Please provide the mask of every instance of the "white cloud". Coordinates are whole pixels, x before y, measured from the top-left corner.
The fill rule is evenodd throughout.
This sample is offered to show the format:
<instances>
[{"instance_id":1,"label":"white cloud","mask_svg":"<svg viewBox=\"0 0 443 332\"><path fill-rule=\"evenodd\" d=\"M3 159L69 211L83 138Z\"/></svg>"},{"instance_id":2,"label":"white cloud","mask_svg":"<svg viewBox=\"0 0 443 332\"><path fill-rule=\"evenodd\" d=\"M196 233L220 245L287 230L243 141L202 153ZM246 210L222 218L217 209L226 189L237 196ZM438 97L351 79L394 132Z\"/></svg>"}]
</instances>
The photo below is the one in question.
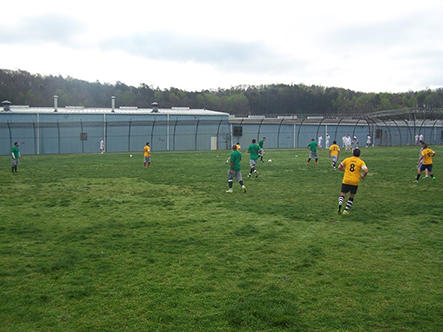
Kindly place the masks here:
<instances>
[{"instance_id":1,"label":"white cloud","mask_svg":"<svg viewBox=\"0 0 443 332\"><path fill-rule=\"evenodd\" d=\"M366 2L342 0L334 1L239 1L227 0L218 2L197 0L183 1L168 0L158 1L116 1L100 2L79 0L61 5L59 1L11 1L2 5L2 12L11 14L3 16L0 23L1 67L8 69L22 69L35 73L71 76L82 79L112 83L118 80L133 85L145 83L164 88L172 86L189 90L207 89L245 84L300 83L342 87L364 91L401 91L443 86L443 61L441 45L443 5L440 1L375 1Z\"/></svg>"}]
</instances>

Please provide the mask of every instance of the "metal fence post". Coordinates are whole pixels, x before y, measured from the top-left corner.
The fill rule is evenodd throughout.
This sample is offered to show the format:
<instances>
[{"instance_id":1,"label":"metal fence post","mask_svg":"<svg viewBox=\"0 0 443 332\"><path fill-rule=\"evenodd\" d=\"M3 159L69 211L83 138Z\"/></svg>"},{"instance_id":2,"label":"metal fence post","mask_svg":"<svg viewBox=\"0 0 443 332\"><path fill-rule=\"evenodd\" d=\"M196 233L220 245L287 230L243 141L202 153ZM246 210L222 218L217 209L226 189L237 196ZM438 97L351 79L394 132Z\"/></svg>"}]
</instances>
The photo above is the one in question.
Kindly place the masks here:
<instances>
[{"instance_id":1,"label":"metal fence post","mask_svg":"<svg viewBox=\"0 0 443 332\"><path fill-rule=\"evenodd\" d=\"M200 121L198 118L196 125L195 132L195 141L194 139L195 150L197 150L197 146L198 132L199 121Z\"/></svg>"},{"instance_id":2,"label":"metal fence post","mask_svg":"<svg viewBox=\"0 0 443 332\"><path fill-rule=\"evenodd\" d=\"M219 140L219 131L221 124L223 120L220 120L218 125L216 137L217 137L217 145L216 147L218 151L219 148L219 142L218 144Z\"/></svg>"},{"instance_id":3,"label":"metal fence post","mask_svg":"<svg viewBox=\"0 0 443 332\"><path fill-rule=\"evenodd\" d=\"M169 142L170 137L168 136L170 136L170 132L169 132L170 130L169 125L170 115L168 112L167 117L167 126L166 130L167 130L166 136L167 140L167 151L171 150L170 149L170 140Z\"/></svg>"},{"instance_id":4,"label":"metal fence post","mask_svg":"<svg viewBox=\"0 0 443 332\"><path fill-rule=\"evenodd\" d=\"M152 126L151 135L151 142L150 140L151 147L153 146L153 142L154 132L156 120L154 119Z\"/></svg>"},{"instance_id":5,"label":"metal fence post","mask_svg":"<svg viewBox=\"0 0 443 332\"><path fill-rule=\"evenodd\" d=\"M299 142L300 141L299 138L300 133L303 123L306 119L303 119L300 124L299 127L297 135L297 147Z\"/></svg>"},{"instance_id":6,"label":"metal fence post","mask_svg":"<svg viewBox=\"0 0 443 332\"><path fill-rule=\"evenodd\" d=\"M389 119L394 122L398 130L399 134L400 144L399 144L401 147L402 143L402 137L400 128L397 123L394 119Z\"/></svg>"},{"instance_id":7,"label":"metal fence post","mask_svg":"<svg viewBox=\"0 0 443 332\"><path fill-rule=\"evenodd\" d=\"M282 124L284 120L284 118L283 118L280 123L279 125L277 139L277 148L280 148L280 131Z\"/></svg>"},{"instance_id":8,"label":"metal fence post","mask_svg":"<svg viewBox=\"0 0 443 332\"><path fill-rule=\"evenodd\" d=\"M410 139L407 139L407 144L405 145L410 145L411 140L413 141L414 139L409 126L408 120L404 120L406 119L402 120L404 121L407 127L408 132L410 137Z\"/></svg>"},{"instance_id":9,"label":"metal fence post","mask_svg":"<svg viewBox=\"0 0 443 332\"><path fill-rule=\"evenodd\" d=\"M343 118L340 118L339 122L336 124L335 132L334 134L334 138L333 140L337 141L336 134L337 136L337 132L341 122L342 122Z\"/></svg>"},{"instance_id":10,"label":"metal fence post","mask_svg":"<svg viewBox=\"0 0 443 332\"><path fill-rule=\"evenodd\" d=\"M82 138L81 142L82 148L82 153L84 153L84 141ZM81 133L83 133L83 124L81 119L80 121Z\"/></svg>"},{"instance_id":11,"label":"metal fence post","mask_svg":"<svg viewBox=\"0 0 443 332\"><path fill-rule=\"evenodd\" d=\"M176 149L176 130L177 122L178 120L176 119L174 124L173 139L173 151L177 150Z\"/></svg>"},{"instance_id":12,"label":"metal fence post","mask_svg":"<svg viewBox=\"0 0 443 332\"><path fill-rule=\"evenodd\" d=\"M62 153L61 152L61 142L60 127L59 121L57 121L58 138L58 154Z\"/></svg>"},{"instance_id":13,"label":"metal fence post","mask_svg":"<svg viewBox=\"0 0 443 332\"><path fill-rule=\"evenodd\" d=\"M324 120L324 117L323 117L320 122L318 126L317 127L316 135L315 136L315 140L319 139L318 138L318 136L319 130L321 125Z\"/></svg>"},{"instance_id":14,"label":"metal fence post","mask_svg":"<svg viewBox=\"0 0 443 332\"><path fill-rule=\"evenodd\" d=\"M41 154L40 153L40 120L39 113L37 113L37 155Z\"/></svg>"},{"instance_id":15,"label":"metal fence post","mask_svg":"<svg viewBox=\"0 0 443 332\"><path fill-rule=\"evenodd\" d=\"M130 150L131 136L132 120L129 120L128 127L128 152L132 150Z\"/></svg>"}]
</instances>

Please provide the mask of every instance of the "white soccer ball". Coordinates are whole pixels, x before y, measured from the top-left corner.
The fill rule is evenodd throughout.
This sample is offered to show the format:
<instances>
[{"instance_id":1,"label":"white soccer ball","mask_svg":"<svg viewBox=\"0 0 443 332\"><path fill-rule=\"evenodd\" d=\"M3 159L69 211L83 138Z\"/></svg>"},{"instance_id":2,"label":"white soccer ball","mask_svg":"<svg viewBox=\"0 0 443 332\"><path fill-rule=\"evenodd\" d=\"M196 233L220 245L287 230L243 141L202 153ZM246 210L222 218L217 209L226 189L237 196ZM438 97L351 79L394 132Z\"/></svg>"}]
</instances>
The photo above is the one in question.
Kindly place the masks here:
<instances>
[{"instance_id":1,"label":"white soccer ball","mask_svg":"<svg viewBox=\"0 0 443 332\"><path fill-rule=\"evenodd\" d=\"M272 163L272 160L270 159L267 161L270 163Z\"/></svg>"},{"instance_id":2,"label":"white soccer ball","mask_svg":"<svg viewBox=\"0 0 443 332\"><path fill-rule=\"evenodd\" d=\"M128 156L131 158L134 156L131 154Z\"/></svg>"}]
</instances>

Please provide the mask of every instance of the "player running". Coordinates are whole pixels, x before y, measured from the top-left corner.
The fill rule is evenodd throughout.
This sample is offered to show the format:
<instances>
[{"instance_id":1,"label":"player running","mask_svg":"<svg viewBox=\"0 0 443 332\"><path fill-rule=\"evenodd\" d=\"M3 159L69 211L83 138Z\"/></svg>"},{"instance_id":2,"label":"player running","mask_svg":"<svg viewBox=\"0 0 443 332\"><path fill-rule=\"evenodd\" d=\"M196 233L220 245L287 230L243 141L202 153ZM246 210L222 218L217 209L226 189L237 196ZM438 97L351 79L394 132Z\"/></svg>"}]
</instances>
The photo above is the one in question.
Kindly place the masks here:
<instances>
[{"instance_id":1,"label":"player running","mask_svg":"<svg viewBox=\"0 0 443 332\"><path fill-rule=\"evenodd\" d=\"M237 150L237 145L234 144L232 147L232 151L229 158L230 163L230 167L228 171L228 190L225 192L232 193L233 191L233 180L234 178L238 181L242 188L243 192L246 192L246 188L244 184L243 183L241 171L240 160L241 162L241 152Z\"/></svg>"},{"instance_id":2,"label":"player running","mask_svg":"<svg viewBox=\"0 0 443 332\"><path fill-rule=\"evenodd\" d=\"M264 146L263 148L265 141L266 143L266 137L263 137L262 140L260 140L258 144L260 148L260 149L258 154L260 159L264 164Z\"/></svg>"},{"instance_id":3,"label":"player running","mask_svg":"<svg viewBox=\"0 0 443 332\"><path fill-rule=\"evenodd\" d=\"M419 141L420 148L419 153L419 158L417 162L417 175L420 171L421 167L423 164L423 160L421 159L422 155L422 152L424 149L425 142L423 141ZM429 177L429 173L428 169L425 169L425 178L427 178Z\"/></svg>"},{"instance_id":4,"label":"player running","mask_svg":"<svg viewBox=\"0 0 443 332\"><path fill-rule=\"evenodd\" d=\"M315 165L319 164L318 163L318 153L317 151L318 143L312 138L310 143L307 146L308 151L310 151L310 153L306 164L308 165L310 164L310 160L313 159L315 160ZM321 147L320 148L321 150Z\"/></svg>"},{"instance_id":5,"label":"player running","mask_svg":"<svg viewBox=\"0 0 443 332\"><path fill-rule=\"evenodd\" d=\"M427 170L429 175L432 179L434 181L436 180L435 176L432 173L432 159L436 154L434 151L427 147L427 145L423 143L423 151L421 152L421 156L418 162L417 161L417 166L422 160L422 164L418 172L415 182L419 183L418 182L419 179L422 171Z\"/></svg>"},{"instance_id":6,"label":"player running","mask_svg":"<svg viewBox=\"0 0 443 332\"><path fill-rule=\"evenodd\" d=\"M332 166L336 171L336 166L340 153L340 148L337 144L335 140L334 140L332 145L329 148L329 158L330 158L332 162Z\"/></svg>"},{"instance_id":7,"label":"player running","mask_svg":"<svg viewBox=\"0 0 443 332\"><path fill-rule=\"evenodd\" d=\"M356 194L360 180L365 178L368 173L368 169L364 161L359 158L360 154L360 150L356 148L353 152L353 156L345 159L341 162L338 169L344 171L341 190L339 198L338 214L340 214L345 197L348 192L350 193L346 206L343 212L344 215L348 214L351 207L352 207L355 194ZM363 174L360 172L363 171Z\"/></svg>"},{"instance_id":8,"label":"player running","mask_svg":"<svg viewBox=\"0 0 443 332\"><path fill-rule=\"evenodd\" d=\"M247 151L250 155L250 170L248 176L249 177L251 177L253 173L257 179L258 175L257 171L255 167L256 167L259 155L260 147L257 143L256 145L256 139L252 139L252 144L248 146L248 150Z\"/></svg>"}]
</instances>

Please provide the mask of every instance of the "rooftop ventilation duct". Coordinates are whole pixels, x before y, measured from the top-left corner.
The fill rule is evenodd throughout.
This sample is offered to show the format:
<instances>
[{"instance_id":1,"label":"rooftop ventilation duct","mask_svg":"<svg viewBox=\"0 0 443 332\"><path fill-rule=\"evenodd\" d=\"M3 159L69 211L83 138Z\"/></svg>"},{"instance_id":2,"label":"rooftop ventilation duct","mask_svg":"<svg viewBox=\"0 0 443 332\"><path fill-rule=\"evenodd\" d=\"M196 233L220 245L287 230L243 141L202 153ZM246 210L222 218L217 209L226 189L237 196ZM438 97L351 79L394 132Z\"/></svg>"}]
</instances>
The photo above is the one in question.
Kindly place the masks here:
<instances>
[{"instance_id":1,"label":"rooftop ventilation duct","mask_svg":"<svg viewBox=\"0 0 443 332\"><path fill-rule=\"evenodd\" d=\"M2 101L3 110L6 112L10 111L10 108L11 102L7 100L3 100L5 101Z\"/></svg>"},{"instance_id":2,"label":"rooftop ventilation duct","mask_svg":"<svg viewBox=\"0 0 443 332\"><path fill-rule=\"evenodd\" d=\"M151 104L152 108L152 113L157 113L159 112L158 107L158 103L156 102L154 102Z\"/></svg>"}]
</instances>

